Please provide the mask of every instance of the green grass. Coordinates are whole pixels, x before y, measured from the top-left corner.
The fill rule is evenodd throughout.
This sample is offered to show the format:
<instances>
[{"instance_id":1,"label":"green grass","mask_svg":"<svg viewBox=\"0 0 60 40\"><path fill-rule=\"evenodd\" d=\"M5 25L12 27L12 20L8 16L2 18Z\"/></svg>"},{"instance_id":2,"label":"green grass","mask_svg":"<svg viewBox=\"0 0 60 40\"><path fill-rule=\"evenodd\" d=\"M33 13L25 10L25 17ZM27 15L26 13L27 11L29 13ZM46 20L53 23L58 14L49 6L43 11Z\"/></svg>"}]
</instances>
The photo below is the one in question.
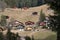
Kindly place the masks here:
<instances>
[{"instance_id":1,"label":"green grass","mask_svg":"<svg viewBox=\"0 0 60 40\"><path fill-rule=\"evenodd\" d=\"M44 31L40 30L41 31L37 32L34 33L31 31L22 31L24 32L20 31L11 31L15 33L16 32L17 33L18 32L20 36L26 36L26 35L31 37L33 35L35 40L56 40L57 38L56 32L53 32L48 30ZM31 35L32 32L34 34ZM5 33L5 32L4 31L4 33Z\"/></svg>"},{"instance_id":2,"label":"green grass","mask_svg":"<svg viewBox=\"0 0 60 40\"><path fill-rule=\"evenodd\" d=\"M33 34L35 39L44 40L56 40L56 36L57 36L55 32L38 32L34 34Z\"/></svg>"},{"instance_id":3,"label":"green grass","mask_svg":"<svg viewBox=\"0 0 60 40\"><path fill-rule=\"evenodd\" d=\"M34 12L34 11L37 11L39 15L41 9L43 9L46 10L48 7L47 6L44 6L40 8L39 6L38 8L31 8L31 9L28 9L28 11L25 10L25 11L23 10L23 11L19 10L18 11L5 10L5 12L0 12L0 16L3 14L3 15L8 15L10 18L13 18L24 23L25 21L31 20L31 21L35 22L38 21L39 17L38 15L37 16L31 16L30 13ZM44 31L41 31L33 34L35 39L41 39L41 40L56 40L56 33L54 32L47 31L47 32L46 31L44 32ZM32 36L30 35L31 32L19 32L20 35L29 35L29 36ZM45 12L46 15L48 14ZM27 15L28 13L29 15ZM36 9L36 10L35 9ZM31 11L32 10L32 11ZM38 11L39 11L39 12ZM26 16L27 15L27 16ZM10 19L9 19L10 20ZM15 31L14 31L15 32Z\"/></svg>"},{"instance_id":4,"label":"green grass","mask_svg":"<svg viewBox=\"0 0 60 40\"><path fill-rule=\"evenodd\" d=\"M44 31L40 30L41 31L37 32L34 33L32 31L28 31L20 32L22 31L19 32L18 30L19 35L21 36L25 36L26 35L31 37L33 35L35 40L56 40L57 38L56 32L54 32L47 30ZM32 32L34 34L31 35ZM14 32L15 32L15 31L14 30Z\"/></svg>"},{"instance_id":5,"label":"green grass","mask_svg":"<svg viewBox=\"0 0 60 40\"><path fill-rule=\"evenodd\" d=\"M35 40L56 40L57 38L56 32L46 31L40 31L35 33L31 35L29 35L33 32L29 31L31 32L27 31L24 31L26 32L20 32L20 35L24 35L22 36L26 35L31 37L33 35Z\"/></svg>"}]
</instances>

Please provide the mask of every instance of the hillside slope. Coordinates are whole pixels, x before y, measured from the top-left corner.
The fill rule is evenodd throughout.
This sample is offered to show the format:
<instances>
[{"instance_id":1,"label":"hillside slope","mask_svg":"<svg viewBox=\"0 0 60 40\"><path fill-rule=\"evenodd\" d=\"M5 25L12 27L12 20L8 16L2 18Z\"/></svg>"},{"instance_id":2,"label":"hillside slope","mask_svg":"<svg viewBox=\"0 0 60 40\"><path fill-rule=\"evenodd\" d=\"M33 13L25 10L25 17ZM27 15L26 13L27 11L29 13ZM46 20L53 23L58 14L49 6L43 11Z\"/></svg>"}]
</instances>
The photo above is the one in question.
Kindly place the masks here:
<instances>
[{"instance_id":1,"label":"hillside slope","mask_svg":"<svg viewBox=\"0 0 60 40\"><path fill-rule=\"evenodd\" d=\"M39 19L39 17L41 9L42 9L46 16L48 16L49 13L50 13L50 14L54 12L50 10L49 11L48 13L48 10L49 6L45 5L41 5L43 6L33 7L32 7L26 10L22 9L22 10L17 8L15 9L10 8L6 8L4 12L0 12L0 15L4 14L2 15L8 15L10 17L8 20L12 19L11 18L17 20L24 23L25 22L30 20L34 22L37 22ZM34 12L38 12L38 15L35 15L35 16L31 14Z\"/></svg>"}]
</instances>

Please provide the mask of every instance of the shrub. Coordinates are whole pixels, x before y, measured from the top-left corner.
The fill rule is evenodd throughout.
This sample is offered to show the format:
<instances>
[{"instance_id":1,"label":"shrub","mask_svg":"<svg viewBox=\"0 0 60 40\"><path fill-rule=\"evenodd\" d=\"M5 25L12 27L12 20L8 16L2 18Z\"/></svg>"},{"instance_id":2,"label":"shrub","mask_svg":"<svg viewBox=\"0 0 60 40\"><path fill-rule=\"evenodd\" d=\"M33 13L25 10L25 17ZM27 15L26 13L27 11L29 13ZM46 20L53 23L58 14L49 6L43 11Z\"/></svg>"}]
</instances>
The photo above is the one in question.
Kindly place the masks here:
<instances>
[{"instance_id":1,"label":"shrub","mask_svg":"<svg viewBox=\"0 0 60 40\"><path fill-rule=\"evenodd\" d=\"M6 26L7 24L6 16L5 15L1 15L1 24L0 22L1 26Z\"/></svg>"},{"instance_id":2,"label":"shrub","mask_svg":"<svg viewBox=\"0 0 60 40\"><path fill-rule=\"evenodd\" d=\"M26 36L25 38L26 40L30 40L32 39L28 36Z\"/></svg>"}]
</instances>

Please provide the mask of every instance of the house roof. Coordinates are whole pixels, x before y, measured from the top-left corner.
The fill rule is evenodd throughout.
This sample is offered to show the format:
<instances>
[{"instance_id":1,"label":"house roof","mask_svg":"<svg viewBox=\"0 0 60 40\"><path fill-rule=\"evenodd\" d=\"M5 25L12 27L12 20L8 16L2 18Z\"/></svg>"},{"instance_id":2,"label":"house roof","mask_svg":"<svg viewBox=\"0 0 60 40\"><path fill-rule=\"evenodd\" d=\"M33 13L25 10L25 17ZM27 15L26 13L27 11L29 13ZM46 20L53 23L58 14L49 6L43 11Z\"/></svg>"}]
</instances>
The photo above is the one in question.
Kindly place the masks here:
<instances>
[{"instance_id":1,"label":"house roof","mask_svg":"<svg viewBox=\"0 0 60 40\"><path fill-rule=\"evenodd\" d=\"M12 26L24 25L23 23L16 20L13 21L8 24Z\"/></svg>"},{"instance_id":2,"label":"house roof","mask_svg":"<svg viewBox=\"0 0 60 40\"><path fill-rule=\"evenodd\" d=\"M35 23L31 21L28 21L24 23L27 25L33 25Z\"/></svg>"},{"instance_id":3,"label":"house roof","mask_svg":"<svg viewBox=\"0 0 60 40\"><path fill-rule=\"evenodd\" d=\"M24 29L25 26L23 25L17 25L16 27L19 29Z\"/></svg>"}]
</instances>

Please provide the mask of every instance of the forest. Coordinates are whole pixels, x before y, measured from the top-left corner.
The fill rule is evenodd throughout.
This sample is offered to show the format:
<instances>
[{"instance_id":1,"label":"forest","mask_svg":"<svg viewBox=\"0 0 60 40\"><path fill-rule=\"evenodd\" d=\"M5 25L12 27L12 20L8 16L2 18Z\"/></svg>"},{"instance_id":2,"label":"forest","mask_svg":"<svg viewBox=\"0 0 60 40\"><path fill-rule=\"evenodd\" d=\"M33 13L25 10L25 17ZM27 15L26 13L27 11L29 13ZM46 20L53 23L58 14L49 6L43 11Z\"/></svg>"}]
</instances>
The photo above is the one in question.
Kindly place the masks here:
<instances>
[{"instance_id":1,"label":"forest","mask_svg":"<svg viewBox=\"0 0 60 40\"><path fill-rule=\"evenodd\" d=\"M6 3L8 7L19 7L17 8L26 7L33 7L41 5L45 3L45 1L43 0L0 0Z\"/></svg>"}]
</instances>

